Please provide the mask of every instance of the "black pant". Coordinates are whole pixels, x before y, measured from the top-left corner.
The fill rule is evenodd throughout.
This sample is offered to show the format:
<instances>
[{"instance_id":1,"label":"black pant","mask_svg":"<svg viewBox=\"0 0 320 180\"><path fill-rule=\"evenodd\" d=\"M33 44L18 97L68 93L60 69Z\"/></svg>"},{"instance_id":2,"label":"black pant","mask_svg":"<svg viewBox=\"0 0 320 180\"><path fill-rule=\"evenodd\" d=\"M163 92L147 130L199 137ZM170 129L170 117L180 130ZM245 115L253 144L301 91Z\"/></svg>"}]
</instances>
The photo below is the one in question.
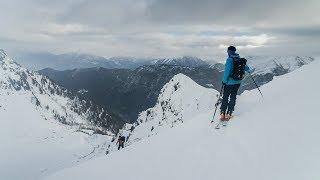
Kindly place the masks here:
<instances>
[{"instance_id":1,"label":"black pant","mask_svg":"<svg viewBox=\"0 0 320 180\"><path fill-rule=\"evenodd\" d=\"M118 150L121 150L119 149L124 148L124 142L119 142Z\"/></svg>"},{"instance_id":2,"label":"black pant","mask_svg":"<svg viewBox=\"0 0 320 180\"><path fill-rule=\"evenodd\" d=\"M224 85L223 92L223 97L221 107L220 106L221 113L226 113L231 114L234 110L234 109L236 102L236 98L238 90L240 86L240 84L237 84L233 85ZM229 99L230 97L230 101Z\"/></svg>"}]
</instances>

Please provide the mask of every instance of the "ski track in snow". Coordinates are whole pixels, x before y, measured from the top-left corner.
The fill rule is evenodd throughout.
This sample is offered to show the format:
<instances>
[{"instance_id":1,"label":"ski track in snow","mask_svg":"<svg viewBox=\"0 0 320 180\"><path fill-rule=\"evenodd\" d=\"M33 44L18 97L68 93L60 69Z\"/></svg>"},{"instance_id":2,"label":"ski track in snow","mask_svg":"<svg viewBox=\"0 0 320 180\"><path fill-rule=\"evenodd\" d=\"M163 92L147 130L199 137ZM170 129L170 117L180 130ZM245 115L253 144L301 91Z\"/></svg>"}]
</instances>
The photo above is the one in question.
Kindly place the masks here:
<instances>
[{"instance_id":1,"label":"ski track in snow","mask_svg":"<svg viewBox=\"0 0 320 180\"><path fill-rule=\"evenodd\" d=\"M319 120L312 117L318 110L320 97L319 93L318 74L320 63L316 61L293 72L276 78L271 82L261 87L265 99L262 100L257 90L248 91L239 96L235 116L226 127L216 131L210 121L214 110L205 108L198 112L196 108L185 106L189 112L182 112L190 115L183 122L170 128L164 128L165 126L169 127L172 122L162 122L163 126L155 128L155 132L143 132L142 127L149 127L158 123L160 111L163 115L170 115L170 112L159 110L157 106L153 109L154 117L138 126L133 136L140 137L144 135L157 134L156 136L151 136L133 144L120 151L88 161L76 166L62 170L44 179L49 180L89 179L148 180L174 180L178 179L189 180L200 179L207 180L258 180L312 180L320 178L320 160L319 156L320 148L318 141L320 137ZM191 90L176 92L183 94L179 97L188 99L206 91L202 88L194 90L195 86L191 85ZM174 101L170 107L177 108L179 103ZM211 108L216 99L212 98L211 103ZM211 94L213 95L217 92L212 90ZM145 117L143 112L140 117Z\"/></svg>"}]
</instances>

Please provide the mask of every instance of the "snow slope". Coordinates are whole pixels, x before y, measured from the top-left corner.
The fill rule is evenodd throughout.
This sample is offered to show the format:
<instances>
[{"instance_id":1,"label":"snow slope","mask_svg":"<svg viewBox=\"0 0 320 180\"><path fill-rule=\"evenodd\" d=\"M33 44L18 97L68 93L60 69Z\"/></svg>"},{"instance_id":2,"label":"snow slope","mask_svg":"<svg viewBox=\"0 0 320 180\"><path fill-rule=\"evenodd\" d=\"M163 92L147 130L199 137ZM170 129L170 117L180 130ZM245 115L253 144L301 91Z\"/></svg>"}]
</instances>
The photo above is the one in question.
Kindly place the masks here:
<instances>
[{"instance_id":1,"label":"snow slope","mask_svg":"<svg viewBox=\"0 0 320 180\"><path fill-rule=\"evenodd\" d=\"M213 112L212 108L215 98L211 97L217 92L195 87L188 79L182 75L175 77L186 90L177 90L177 99L165 106L175 109L171 112L157 108L150 109L149 118L143 120L146 116L145 112L141 114L142 124L137 126L133 136L142 137L143 131L138 128L146 129L150 128L149 123L155 126L165 116L169 126L180 116L178 111L177 117L168 117L180 107L187 108L187 112L182 113L183 123L177 122L173 128L164 128L153 136L151 131L145 132L150 134L150 138L144 138L120 151L94 159L74 167L65 169L46 178L46 180L92 179L112 179L151 180L175 179L192 180L196 179L207 180L258 180L312 180L320 178L320 146L318 142L320 137L319 120L312 117L318 111L320 96L318 92L318 71L320 67L320 61L315 61L291 73L276 78L271 82L260 88L264 94L264 101L260 98L258 92L254 90L244 93L239 97L236 116L227 127L216 131L210 122ZM207 106L198 111L194 105L179 104L179 101L185 103L198 99L202 94L208 95L204 102ZM173 94L164 95L166 101L176 98ZM164 91L174 93L171 86ZM161 128L157 126L154 131ZM297 89L296 84L301 84Z\"/></svg>"},{"instance_id":2,"label":"snow slope","mask_svg":"<svg viewBox=\"0 0 320 180\"><path fill-rule=\"evenodd\" d=\"M8 57L4 51L0 49L0 140L1 144L0 153L0 179L7 180L34 180L39 179L46 175L78 163L91 157L103 150L104 143L111 140L109 136L98 135L93 132L99 129L91 124L89 120L93 113L90 109L81 108L83 104L75 99L70 99L67 95L68 93L45 77L25 69Z\"/></svg>"}]
</instances>

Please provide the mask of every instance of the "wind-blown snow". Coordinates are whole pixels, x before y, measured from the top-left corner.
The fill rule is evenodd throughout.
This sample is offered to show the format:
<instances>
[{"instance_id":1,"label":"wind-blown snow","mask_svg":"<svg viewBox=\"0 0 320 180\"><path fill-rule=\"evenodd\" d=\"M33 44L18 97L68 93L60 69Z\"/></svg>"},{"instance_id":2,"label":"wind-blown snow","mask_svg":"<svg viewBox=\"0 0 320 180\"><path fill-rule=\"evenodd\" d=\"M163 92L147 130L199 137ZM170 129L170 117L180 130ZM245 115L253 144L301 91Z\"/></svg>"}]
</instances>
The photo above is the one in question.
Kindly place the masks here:
<instances>
[{"instance_id":1,"label":"wind-blown snow","mask_svg":"<svg viewBox=\"0 0 320 180\"><path fill-rule=\"evenodd\" d=\"M320 62L316 61L293 72L277 78L260 88L264 94L263 101L256 90L246 92L240 96L237 104L235 116L226 128L215 130L210 122L213 112L214 95L217 91L209 90L195 86L188 78L181 75L176 76L170 85L163 90L159 98L159 103L150 111L154 112L152 117L144 119L146 112L141 113L142 124L137 127L133 135L141 137L139 128L148 129L152 123L155 131L159 130L157 135L142 139L139 143L135 143L118 152L97 158L74 167L63 170L46 178L47 180L80 179L112 179L151 180L175 179L192 180L196 179L207 180L258 180L313 180L320 177L320 146L318 142L320 137L319 120L315 118L319 105L319 98L318 71L320 67ZM200 98L202 94L207 96L202 107L198 110L193 103L196 98ZM170 107L174 110L160 110L161 100L168 101L166 108ZM184 89L174 91L174 85L179 82ZM182 115L183 119L175 122L173 128L168 127ZM169 128L160 128L159 121ZM192 105L186 105L192 101ZM170 115L177 113L175 117Z\"/></svg>"}]
</instances>

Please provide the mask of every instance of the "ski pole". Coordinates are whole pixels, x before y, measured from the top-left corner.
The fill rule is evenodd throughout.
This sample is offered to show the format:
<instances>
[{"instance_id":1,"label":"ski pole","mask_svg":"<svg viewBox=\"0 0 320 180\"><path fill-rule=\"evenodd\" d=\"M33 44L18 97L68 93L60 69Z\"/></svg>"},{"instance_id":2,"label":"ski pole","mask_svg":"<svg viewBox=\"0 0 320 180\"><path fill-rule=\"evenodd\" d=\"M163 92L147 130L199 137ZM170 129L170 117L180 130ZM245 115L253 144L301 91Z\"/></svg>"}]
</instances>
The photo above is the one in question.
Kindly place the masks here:
<instances>
[{"instance_id":1,"label":"ski pole","mask_svg":"<svg viewBox=\"0 0 320 180\"><path fill-rule=\"evenodd\" d=\"M219 103L219 102L223 92L224 85L222 83L221 89L219 93L219 96L216 103L215 104L215 109L213 117L211 123L215 122L214 121L214 119Z\"/></svg>"},{"instance_id":2,"label":"ski pole","mask_svg":"<svg viewBox=\"0 0 320 180\"><path fill-rule=\"evenodd\" d=\"M263 95L259 87L255 81L252 75L250 74L249 74L252 80L257 88L259 92L263 99Z\"/></svg>"}]
</instances>

